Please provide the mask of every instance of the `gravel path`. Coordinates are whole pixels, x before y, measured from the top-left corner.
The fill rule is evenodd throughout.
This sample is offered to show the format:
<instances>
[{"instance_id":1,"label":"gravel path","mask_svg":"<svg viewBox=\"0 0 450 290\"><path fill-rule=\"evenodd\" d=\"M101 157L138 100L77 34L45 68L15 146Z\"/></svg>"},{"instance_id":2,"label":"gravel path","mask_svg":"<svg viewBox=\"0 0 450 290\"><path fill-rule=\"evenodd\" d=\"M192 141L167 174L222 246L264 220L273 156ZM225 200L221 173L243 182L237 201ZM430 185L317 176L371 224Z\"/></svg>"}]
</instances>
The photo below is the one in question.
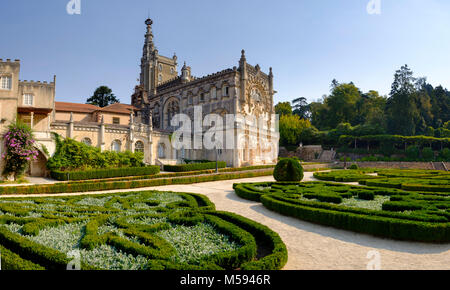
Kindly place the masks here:
<instances>
[{"instance_id":1,"label":"gravel path","mask_svg":"<svg viewBox=\"0 0 450 290\"><path fill-rule=\"evenodd\" d=\"M287 246L289 257L288 262L285 267L286 270L342 270L346 269L361 270L366 269L369 262L368 254L372 251L379 253L381 270L400 269L416 270L421 269L435 269L450 270L450 244L444 244L440 245L390 240L317 225L281 215L266 209L260 203L248 201L237 197L232 188L233 183L274 181L271 176L246 179L210 182L188 185L172 185L137 189L94 192L88 194L102 194L110 192L123 192L151 190L198 193L208 196L215 204L217 209L236 213L266 225L279 234ZM313 180L312 173L305 172L305 181ZM51 195L34 195L37 196L59 196L55 194Z\"/></svg>"}]
</instances>

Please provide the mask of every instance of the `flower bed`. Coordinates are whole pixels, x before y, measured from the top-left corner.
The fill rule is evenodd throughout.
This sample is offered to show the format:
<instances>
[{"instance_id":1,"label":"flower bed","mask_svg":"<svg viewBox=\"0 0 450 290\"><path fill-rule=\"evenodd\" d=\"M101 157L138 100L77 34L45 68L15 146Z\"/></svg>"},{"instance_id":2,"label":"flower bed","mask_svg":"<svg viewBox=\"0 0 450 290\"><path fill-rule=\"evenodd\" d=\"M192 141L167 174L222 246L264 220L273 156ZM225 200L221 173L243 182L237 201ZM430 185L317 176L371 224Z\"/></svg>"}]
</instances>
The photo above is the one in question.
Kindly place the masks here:
<instances>
[{"instance_id":1,"label":"flower bed","mask_svg":"<svg viewBox=\"0 0 450 290\"><path fill-rule=\"evenodd\" d=\"M129 269L150 270L154 269L197 270L237 269L266 270L282 269L287 260L287 250L278 235L266 227L237 215L223 212L216 212L214 206L205 196L193 194L149 191L91 196L61 197L56 198L10 199L0 200L0 248L2 252L2 269L65 269L71 260L67 253L75 251L79 254L81 269ZM256 253L265 253L262 257Z\"/></svg>"},{"instance_id":2,"label":"flower bed","mask_svg":"<svg viewBox=\"0 0 450 290\"><path fill-rule=\"evenodd\" d=\"M354 186L323 182L289 183L269 183L234 184L234 188L237 195L243 198L255 201L259 201L267 208L285 215L320 224L394 239L443 243L450 242L450 197L423 193L410 192L397 189Z\"/></svg>"}]
</instances>

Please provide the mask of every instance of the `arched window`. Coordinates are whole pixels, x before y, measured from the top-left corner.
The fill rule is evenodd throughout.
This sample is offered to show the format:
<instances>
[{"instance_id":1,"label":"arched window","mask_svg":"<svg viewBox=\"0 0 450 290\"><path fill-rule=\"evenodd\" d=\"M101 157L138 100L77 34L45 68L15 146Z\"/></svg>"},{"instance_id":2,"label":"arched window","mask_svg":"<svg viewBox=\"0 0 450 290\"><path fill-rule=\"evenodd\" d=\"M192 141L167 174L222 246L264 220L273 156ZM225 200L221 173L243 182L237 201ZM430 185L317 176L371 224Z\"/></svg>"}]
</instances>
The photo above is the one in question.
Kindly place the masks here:
<instances>
[{"instance_id":1,"label":"arched window","mask_svg":"<svg viewBox=\"0 0 450 290\"><path fill-rule=\"evenodd\" d=\"M152 118L152 123L155 128L160 128L160 109L159 104L156 104L153 111Z\"/></svg>"},{"instance_id":2,"label":"arched window","mask_svg":"<svg viewBox=\"0 0 450 290\"><path fill-rule=\"evenodd\" d=\"M177 99L173 99L169 101L165 107L164 114L165 115L164 120L164 127L167 128L171 127L171 121L174 116L178 114L179 114L179 103Z\"/></svg>"},{"instance_id":3,"label":"arched window","mask_svg":"<svg viewBox=\"0 0 450 290\"><path fill-rule=\"evenodd\" d=\"M121 144L120 140L114 140L111 145L111 151L118 152L122 151L121 150Z\"/></svg>"},{"instance_id":4,"label":"arched window","mask_svg":"<svg viewBox=\"0 0 450 290\"><path fill-rule=\"evenodd\" d=\"M135 152L140 152L144 153L144 143L141 141L137 141L135 144Z\"/></svg>"},{"instance_id":5,"label":"arched window","mask_svg":"<svg viewBox=\"0 0 450 290\"><path fill-rule=\"evenodd\" d=\"M85 145L92 146L92 142L91 139L86 137L87 138L83 138L81 142L85 144Z\"/></svg>"},{"instance_id":6,"label":"arched window","mask_svg":"<svg viewBox=\"0 0 450 290\"><path fill-rule=\"evenodd\" d=\"M164 159L165 157L165 145L161 143L161 144L158 145L158 158Z\"/></svg>"}]
</instances>

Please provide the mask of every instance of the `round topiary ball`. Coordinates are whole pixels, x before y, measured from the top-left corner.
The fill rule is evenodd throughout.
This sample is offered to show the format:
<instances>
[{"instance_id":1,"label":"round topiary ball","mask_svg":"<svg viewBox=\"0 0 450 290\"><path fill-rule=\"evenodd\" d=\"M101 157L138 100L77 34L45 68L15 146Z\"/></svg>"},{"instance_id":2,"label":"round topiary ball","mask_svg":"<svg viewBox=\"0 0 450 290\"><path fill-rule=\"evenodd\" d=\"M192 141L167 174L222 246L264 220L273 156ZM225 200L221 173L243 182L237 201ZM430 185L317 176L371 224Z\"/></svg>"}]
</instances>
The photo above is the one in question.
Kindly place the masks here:
<instances>
[{"instance_id":1,"label":"round topiary ball","mask_svg":"<svg viewBox=\"0 0 450 290\"><path fill-rule=\"evenodd\" d=\"M281 182L298 182L302 180L304 176L303 171L303 169L299 161L295 159L287 158L285 159L281 159L276 166L274 170L274 174L273 174L276 181Z\"/></svg>"},{"instance_id":2,"label":"round topiary ball","mask_svg":"<svg viewBox=\"0 0 450 290\"><path fill-rule=\"evenodd\" d=\"M359 169L358 165L356 164L352 164L350 167L351 170L355 170Z\"/></svg>"}]
</instances>

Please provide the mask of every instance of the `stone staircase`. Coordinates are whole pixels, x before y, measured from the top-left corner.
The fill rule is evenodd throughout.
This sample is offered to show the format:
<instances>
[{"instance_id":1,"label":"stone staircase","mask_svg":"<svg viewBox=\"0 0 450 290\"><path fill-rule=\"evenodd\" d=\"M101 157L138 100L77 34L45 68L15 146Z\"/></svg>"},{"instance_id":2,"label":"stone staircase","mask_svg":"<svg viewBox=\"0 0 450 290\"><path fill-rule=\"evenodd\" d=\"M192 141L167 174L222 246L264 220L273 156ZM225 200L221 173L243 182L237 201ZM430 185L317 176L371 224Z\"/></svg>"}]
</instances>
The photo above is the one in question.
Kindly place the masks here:
<instances>
[{"instance_id":1,"label":"stone staircase","mask_svg":"<svg viewBox=\"0 0 450 290\"><path fill-rule=\"evenodd\" d=\"M444 162L432 162L433 168L436 170L448 171Z\"/></svg>"},{"instance_id":2,"label":"stone staircase","mask_svg":"<svg viewBox=\"0 0 450 290\"><path fill-rule=\"evenodd\" d=\"M336 155L336 151L332 150L324 150L321 154L319 158L319 161L322 162L329 162L333 161Z\"/></svg>"}]
</instances>

